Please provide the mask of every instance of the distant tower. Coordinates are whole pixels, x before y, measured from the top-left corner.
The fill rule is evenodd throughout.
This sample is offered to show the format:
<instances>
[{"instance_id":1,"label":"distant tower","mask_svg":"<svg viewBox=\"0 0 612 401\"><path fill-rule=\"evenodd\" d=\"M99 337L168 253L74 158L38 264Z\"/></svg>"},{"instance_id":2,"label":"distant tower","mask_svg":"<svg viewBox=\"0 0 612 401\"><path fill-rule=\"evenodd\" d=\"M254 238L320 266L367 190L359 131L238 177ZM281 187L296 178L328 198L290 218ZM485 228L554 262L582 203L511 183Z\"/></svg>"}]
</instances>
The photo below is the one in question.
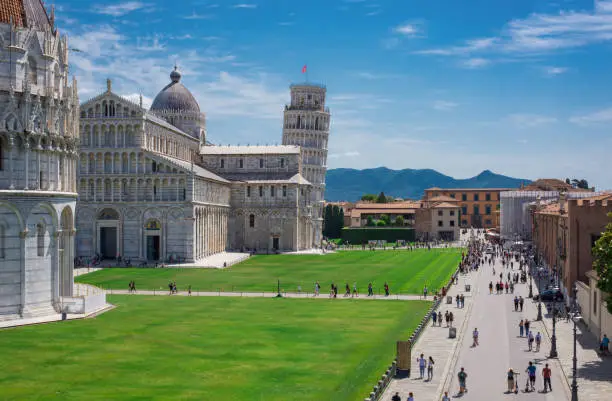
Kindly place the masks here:
<instances>
[{"instance_id":1,"label":"distant tower","mask_svg":"<svg viewBox=\"0 0 612 401\"><path fill-rule=\"evenodd\" d=\"M298 145L302 147L303 167L303 176L314 186L311 195L311 200L313 220L313 245L320 246L322 237L324 191L325 193L325 180L327 165L327 155L330 119L330 112L325 106L326 87L319 85L306 83L291 86L291 103L285 107L283 131L283 145Z\"/></svg>"}]
</instances>

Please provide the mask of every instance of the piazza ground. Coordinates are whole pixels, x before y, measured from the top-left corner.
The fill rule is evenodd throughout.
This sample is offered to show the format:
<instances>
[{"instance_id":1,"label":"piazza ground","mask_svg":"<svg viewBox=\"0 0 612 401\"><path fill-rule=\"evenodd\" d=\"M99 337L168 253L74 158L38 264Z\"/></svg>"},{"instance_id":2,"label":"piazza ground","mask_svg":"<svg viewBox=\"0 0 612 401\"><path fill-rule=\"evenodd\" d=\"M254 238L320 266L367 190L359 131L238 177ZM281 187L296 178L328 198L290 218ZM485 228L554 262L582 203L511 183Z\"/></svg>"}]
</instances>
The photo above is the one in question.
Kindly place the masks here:
<instances>
[{"instance_id":1,"label":"piazza ground","mask_svg":"<svg viewBox=\"0 0 612 401\"><path fill-rule=\"evenodd\" d=\"M109 289L127 289L130 281L135 280L137 289L168 291L168 281L176 281L178 289L184 291L190 284L193 291L276 291L278 279L283 290L294 293L300 285L303 291L313 292L314 282L319 281L322 287L322 293L327 293L332 282L339 286L339 292L343 292L346 282L352 287L355 282L363 295L366 291L368 283L372 282L376 293L382 293L385 281L389 283L392 294L420 294L425 284L432 291L439 288L447 282L457 267L461 257L461 249L439 249L357 251L346 251L322 255L264 255L251 257L244 262L226 269L109 268L79 277L76 281L95 285Z\"/></svg>"},{"instance_id":2,"label":"piazza ground","mask_svg":"<svg viewBox=\"0 0 612 401\"><path fill-rule=\"evenodd\" d=\"M430 305L427 301L376 302L359 300L344 301L304 299L165 297L116 295L108 298L117 308L95 318L2 330L0 336L0 382L3 400L110 400L134 399L151 400L319 400L350 401L363 399L395 355L395 340L408 338Z\"/></svg>"}]
</instances>

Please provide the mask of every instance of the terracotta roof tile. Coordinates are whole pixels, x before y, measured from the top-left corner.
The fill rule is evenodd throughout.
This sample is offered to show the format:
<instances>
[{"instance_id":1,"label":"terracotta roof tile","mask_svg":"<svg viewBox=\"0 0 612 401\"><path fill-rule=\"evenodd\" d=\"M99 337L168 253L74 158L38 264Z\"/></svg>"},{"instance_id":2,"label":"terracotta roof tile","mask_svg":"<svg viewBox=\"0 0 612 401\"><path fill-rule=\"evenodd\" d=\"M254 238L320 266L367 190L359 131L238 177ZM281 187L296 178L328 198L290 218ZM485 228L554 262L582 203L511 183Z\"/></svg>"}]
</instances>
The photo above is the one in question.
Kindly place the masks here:
<instances>
[{"instance_id":1,"label":"terracotta roof tile","mask_svg":"<svg viewBox=\"0 0 612 401\"><path fill-rule=\"evenodd\" d=\"M11 23L12 19L13 24L20 27L35 28L46 30L51 28L51 24L45 8L41 0L0 0L0 23Z\"/></svg>"},{"instance_id":2,"label":"terracotta roof tile","mask_svg":"<svg viewBox=\"0 0 612 401\"><path fill-rule=\"evenodd\" d=\"M440 202L442 203L437 203L432 207L435 208L459 208L459 206L455 204L448 202Z\"/></svg>"},{"instance_id":3,"label":"terracotta roof tile","mask_svg":"<svg viewBox=\"0 0 612 401\"><path fill-rule=\"evenodd\" d=\"M411 202L403 202L381 203L371 203L359 202L355 205L355 209L385 209L389 210L396 209L404 209L419 208L421 203L417 201Z\"/></svg>"}]
</instances>

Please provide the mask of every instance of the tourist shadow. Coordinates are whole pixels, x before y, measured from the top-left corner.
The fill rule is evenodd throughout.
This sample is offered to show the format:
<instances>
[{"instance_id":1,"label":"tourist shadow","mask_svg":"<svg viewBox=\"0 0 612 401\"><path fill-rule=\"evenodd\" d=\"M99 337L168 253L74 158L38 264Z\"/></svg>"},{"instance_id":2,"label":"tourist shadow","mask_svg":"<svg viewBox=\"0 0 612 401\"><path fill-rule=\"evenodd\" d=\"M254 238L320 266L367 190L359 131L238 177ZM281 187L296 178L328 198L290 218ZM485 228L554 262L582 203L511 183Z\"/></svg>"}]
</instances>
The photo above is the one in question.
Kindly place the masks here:
<instances>
[{"instance_id":1,"label":"tourist shadow","mask_svg":"<svg viewBox=\"0 0 612 401\"><path fill-rule=\"evenodd\" d=\"M597 381L610 382L610 373L609 373L612 369L612 359L608 358L606 359L602 359L595 361L584 362L578 369L577 375L581 378L593 381Z\"/></svg>"}]
</instances>

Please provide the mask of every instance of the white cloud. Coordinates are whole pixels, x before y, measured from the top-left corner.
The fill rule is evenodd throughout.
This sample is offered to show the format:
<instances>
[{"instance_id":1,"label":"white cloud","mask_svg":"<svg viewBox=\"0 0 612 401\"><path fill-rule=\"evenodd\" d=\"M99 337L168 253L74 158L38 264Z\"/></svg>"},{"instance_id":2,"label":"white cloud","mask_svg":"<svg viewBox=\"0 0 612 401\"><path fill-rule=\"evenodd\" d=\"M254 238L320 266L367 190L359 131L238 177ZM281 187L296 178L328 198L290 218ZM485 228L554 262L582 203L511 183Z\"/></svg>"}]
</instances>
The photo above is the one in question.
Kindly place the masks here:
<instances>
[{"instance_id":1,"label":"white cloud","mask_svg":"<svg viewBox=\"0 0 612 401\"><path fill-rule=\"evenodd\" d=\"M470 59L463 60L461 61L461 65L466 68L473 69L481 68L486 66L490 64L491 62L490 60L482 58L468 58Z\"/></svg>"},{"instance_id":2,"label":"white cloud","mask_svg":"<svg viewBox=\"0 0 612 401\"><path fill-rule=\"evenodd\" d=\"M438 101L435 101L432 107L436 110L441 111L449 111L454 109L460 104L453 102L441 100L436 100Z\"/></svg>"},{"instance_id":3,"label":"white cloud","mask_svg":"<svg viewBox=\"0 0 612 401\"><path fill-rule=\"evenodd\" d=\"M512 20L500 29L499 35L485 38L470 39L460 45L441 48L424 49L414 53L418 54L429 55L482 57L483 54L493 54L502 55L509 58L522 56L546 54L561 50L565 50L602 42L612 41L612 0L595 0L594 6L591 10L573 11L567 11L561 10L551 14L534 13L524 18Z\"/></svg>"},{"instance_id":4,"label":"white cloud","mask_svg":"<svg viewBox=\"0 0 612 401\"><path fill-rule=\"evenodd\" d=\"M192 14L183 17L183 19L190 20L199 20L210 19L214 18L214 16L210 14L199 14L194 11Z\"/></svg>"},{"instance_id":5,"label":"white cloud","mask_svg":"<svg viewBox=\"0 0 612 401\"><path fill-rule=\"evenodd\" d=\"M138 1L129 1L121 3L110 5L99 5L94 7L93 11L100 14L110 15L116 17L122 16L137 10L143 9L149 6L149 4Z\"/></svg>"},{"instance_id":6,"label":"white cloud","mask_svg":"<svg viewBox=\"0 0 612 401\"><path fill-rule=\"evenodd\" d=\"M549 66L550 67L545 67L544 70L545 74L550 76L554 76L562 74L568 71L568 68L563 67L559 67Z\"/></svg>"},{"instance_id":7,"label":"white cloud","mask_svg":"<svg viewBox=\"0 0 612 401\"><path fill-rule=\"evenodd\" d=\"M231 8L238 9L253 9L257 8L257 5L255 4L250 4L242 3L240 4L236 4Z\"/></svg>"},{"instance_id":8,"label":"white cloud","mask_svg":"<svg viewBox=\"0 0 612 401\"><path fill-rule=\"evenodd\" d=\"M612 121L612 107L604 109L598 111L580 116L575 116L570 118L569 121L575 124L585 125L588 124L607 123Z\"/></svg>"},{"instance_id":9,"label":"white cloud","mask_svg":"<svg viewBox=\"0 0 612 401\"><path fill-rule=\"evenodd\" d=\"M420 31L419 27L416 24L406 23L405 24L397 26L393 28L393 32L406 36L411 37L416 36Z\"/></svg>"},{"instance_id":10,"label":"white cloud","mask_svg":"<svg viewBox=\"0 0 612 401\"><path fill-rule=\"evenodd\" d=\"M544 125L551 124L558 122L558 120L553 117L534 114L510 114L505 118L503 122L507 122L512 124L520 128L530 128Z\"/></svg>"},{"instance_id":11,"label":"white cloud","mask_svg":"<svg viewBox=\"0 0 612 401\"><path fill-rule=\"evenodd\" d=\"M361 153L357 151L346 151L348 152L340 153L330 153L328 156L328 158L335 159L340 158L353 157L357 157L361 155Z\"/></svg>"},{"instance_id":12,"label":"white cloud","mask_svg":"<svg viewBox=\"0 0 612 401\"><path fill-rule=\"evenodd\" d=\"M131 93L129 94L119 95L126 99L138 105L140 101L140 97L142 96L143 107L147 109L149 109L153 102L153 99L149 97L136 93Z\"/></svg>"}]
</instances>

